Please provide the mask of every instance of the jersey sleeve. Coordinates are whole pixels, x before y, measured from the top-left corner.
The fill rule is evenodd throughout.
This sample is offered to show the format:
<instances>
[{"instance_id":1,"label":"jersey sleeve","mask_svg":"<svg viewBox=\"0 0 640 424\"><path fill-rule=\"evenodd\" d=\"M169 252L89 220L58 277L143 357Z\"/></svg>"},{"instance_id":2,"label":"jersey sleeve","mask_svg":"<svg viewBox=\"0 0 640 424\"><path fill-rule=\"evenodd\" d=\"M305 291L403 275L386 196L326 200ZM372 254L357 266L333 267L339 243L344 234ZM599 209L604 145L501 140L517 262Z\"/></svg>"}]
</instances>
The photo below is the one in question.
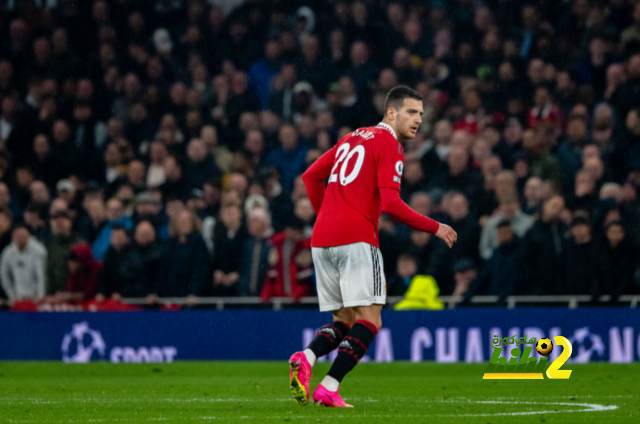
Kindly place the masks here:
<instances>
[{"instance_id":1,"label":"jersey sleeve","mask_svg":"<svg viewBox=\"0 0 640 424\"><path fill-rule=\"evenodd\" d=\"M399 222L404 224L410 227L427 233L436 234L439 228L439 223L431 218L422 215L410 208L399 196L399 192L395 190L383 187L380 191L383 211Z\"/></svg>"},{"instance_id":2,"label":"jersey sleeve","mask_svg":"<svg viewBox=\"0 0 640 424\"><path fill-rule=\"evenodd\" d=\"M404 155L402 152L402 148L395 138L391 136L383 136L378 144L376 153L378 188L392 188L400 191L402 174L404 166Z\"/></svg>"}]
</instances>

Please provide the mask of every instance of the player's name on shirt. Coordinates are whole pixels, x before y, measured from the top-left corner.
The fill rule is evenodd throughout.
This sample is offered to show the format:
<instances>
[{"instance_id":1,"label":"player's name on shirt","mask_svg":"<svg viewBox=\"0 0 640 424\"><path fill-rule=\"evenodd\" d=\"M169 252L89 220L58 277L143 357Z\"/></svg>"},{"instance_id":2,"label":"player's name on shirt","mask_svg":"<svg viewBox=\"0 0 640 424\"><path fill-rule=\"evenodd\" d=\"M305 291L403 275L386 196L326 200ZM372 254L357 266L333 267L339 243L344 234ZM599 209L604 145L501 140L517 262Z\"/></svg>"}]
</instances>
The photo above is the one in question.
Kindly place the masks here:
<instances>
[{"instance_id":1,"label":"player's name on shirt","mask_svg":"<svg viewBox=\"0 0 640 424\"><path fill-rule=\"evenodd\" d=\"M358 130L357 130L352 133L352 137L357 136L359 136L367 140L368 140L374 137L374 134L364 129L360 129Z\"/></svg>"}]
</instances>

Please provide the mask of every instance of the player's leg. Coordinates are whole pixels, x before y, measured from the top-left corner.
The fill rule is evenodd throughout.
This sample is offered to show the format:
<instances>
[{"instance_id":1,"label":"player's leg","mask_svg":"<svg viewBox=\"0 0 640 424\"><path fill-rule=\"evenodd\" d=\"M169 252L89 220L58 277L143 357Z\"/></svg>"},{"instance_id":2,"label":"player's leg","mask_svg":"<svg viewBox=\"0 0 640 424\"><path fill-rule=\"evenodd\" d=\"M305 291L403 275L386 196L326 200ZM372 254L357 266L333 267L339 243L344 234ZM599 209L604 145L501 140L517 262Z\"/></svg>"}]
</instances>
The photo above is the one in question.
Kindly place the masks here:
<instances>
[{"instance_id":1,"label":"player's leg","mask_svg":"<svg viewBox=\"0 0 640 424\"><path fill-rule=\"evenodd\" d=\"M366 353L378 332L381 327L381 310L383 305L375 304L368 306L352 307L355 313L356 319L355 323L339 347L339 353L327 375L321 384L329 391L336 391L340 383L349 372L353 369Z\"/></svg>"},{"instance_id":2,"label":"player's leg","mask_svg":"<svg viewBox=\"0 0 640 424\"><path fill-rule=\"evenodd\" d=\"M341 288L345 307L351 306L355 316L355 322L348 334L339 346L339 352L329 372L315 391L313 397L315 401L331 406L347 406L337 393L340 383L348 373L353 369L366 353L381 326L381 310L386 300L386 288L382 264L382 260L379 249L364 243L359 243L352 245L344 246L342 260L339 267L341 272Z\"/></svg>"},{"instance_id":3,"label":"player's leg","mask_svg":"<svg viewBox=\"0 0 640 424\"><path fill-rule=\"evenodd\" d=\"M290 389L296 401L302 405L307 405L309 396L309 384L311 375L311 370L317 358L328 353L336 348L351 328L351 323L355 320L353 311L349 308L343 308L340 291L339 274L335 264L332 248L312 248L312 253L316 275L316 283L321 311L332 311L334 318L333 322L322 327L305 351L295 352L290 358Z\"/></svg>"},{"instance_id":4,"label":"player's leg","mask_svg":"<svg viewBox=\"0 0 640 424\"><path fill-rule=\"evenodd\" d=\"M340 343L351 329L356 320L354 311L350 308L342 308L332 312L333 316L333 322L322 326L314 338L309 344L307 348L303 351L310 365L313 366L318 358L329 353L338 347Z\"/></svg>"}]
</instances>

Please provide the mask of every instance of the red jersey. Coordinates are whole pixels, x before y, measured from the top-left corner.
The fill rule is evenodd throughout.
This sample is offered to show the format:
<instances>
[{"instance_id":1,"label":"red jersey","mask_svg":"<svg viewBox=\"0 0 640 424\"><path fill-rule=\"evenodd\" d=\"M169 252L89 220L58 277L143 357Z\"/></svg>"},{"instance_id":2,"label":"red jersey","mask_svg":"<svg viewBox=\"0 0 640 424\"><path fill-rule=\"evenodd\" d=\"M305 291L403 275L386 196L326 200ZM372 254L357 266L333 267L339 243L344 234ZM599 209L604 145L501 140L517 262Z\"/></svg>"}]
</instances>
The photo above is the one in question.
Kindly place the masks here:
<instances>
[{"instance_id":1,"label":"red jersey","mask_svg":"<svg viewBox=\"0 0 640 424\"><path fill-rule=\"evenodd\" d=\"M399 192L404 164L404 152L392 128L384 123L380 123L375 127L361 128L345 136L331 149L315 162L303 176L309 197L318 216L313 230L311 247L329 247L364 242L379 247L378 223L383 208L380 189L389 188ZM436 233L438 226L436 222L411 211L420 217L411 216L411 225L422 230ZM325 191L323 180L328 180Z\"/></svg>"}]
</instances>

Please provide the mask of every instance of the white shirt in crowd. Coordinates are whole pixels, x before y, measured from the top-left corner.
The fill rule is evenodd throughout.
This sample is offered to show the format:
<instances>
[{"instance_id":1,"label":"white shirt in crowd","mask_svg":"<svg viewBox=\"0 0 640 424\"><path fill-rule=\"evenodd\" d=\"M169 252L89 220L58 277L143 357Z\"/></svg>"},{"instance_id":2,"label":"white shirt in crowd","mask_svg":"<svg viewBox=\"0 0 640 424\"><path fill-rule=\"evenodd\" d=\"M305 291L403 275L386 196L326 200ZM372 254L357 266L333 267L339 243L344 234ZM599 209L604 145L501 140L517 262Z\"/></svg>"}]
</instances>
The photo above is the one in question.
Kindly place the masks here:
<instances>
[{"instance_id":1,"label":"white shirt in crowd","mask_svg":"<svg viewBox=\"0 0 640 424\"><path fill-rule=\"evenodd\" d=\"M43 244L32 236L28 241L24 249L20 251L17 245L13 242L5 248L0 257L0 275L2 286L7 296L11 299L19 300L24 299L42 299L45 295L45 272L47 255L47 251Z\"/></svg>"}]
</instances>

